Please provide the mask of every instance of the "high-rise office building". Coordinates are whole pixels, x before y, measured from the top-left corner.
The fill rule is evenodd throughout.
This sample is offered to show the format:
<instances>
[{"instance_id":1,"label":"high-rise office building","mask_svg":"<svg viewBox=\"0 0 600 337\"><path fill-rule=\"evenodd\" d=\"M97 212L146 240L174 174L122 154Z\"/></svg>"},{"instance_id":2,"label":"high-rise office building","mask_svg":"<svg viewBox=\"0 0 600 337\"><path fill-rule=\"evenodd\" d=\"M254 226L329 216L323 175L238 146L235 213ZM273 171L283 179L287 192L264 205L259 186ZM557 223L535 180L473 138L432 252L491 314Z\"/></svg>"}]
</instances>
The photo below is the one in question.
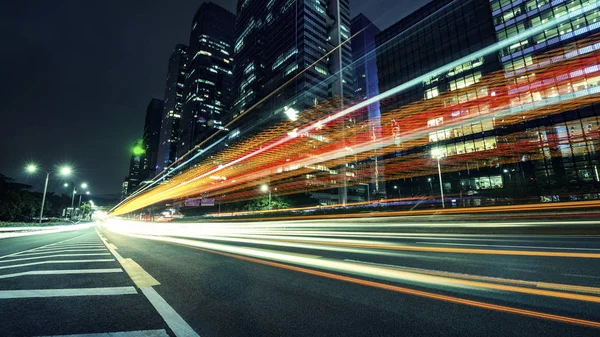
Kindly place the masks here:
<instances>
[{"instance_id":1,"label":"high-rise office building","mask_svg":"<svg viewBox=\"0 0 600 337\"><path fill-rule=\"evenodd\" d=\"M237 121L232 126L242 139L265 129L272 125L285 120L295 120L302 111L328 98L353 98L353 76L351 43L346 43L350 37L350 15L349 0L240 0L237 4L236 39L234 50L235 67L234 72L236 96L233 108L233 116ZM312 194L323 203L345 203L347 199L345 182L339 192ZM338 188L339 184L332 187L332 191Z\"/></svg>"},{"instance_id":2,"label":"high-rise office building","mask_svg":"<svg viewBox=\"0 0 600 337\"><path fill-rule=\"evenodd\" d=\"M352 59L351 44L346 42L341 48L334 48L350 38L349 0L239 0L237 6L236 40L234 49L236 62L234 71L236 98L233 111L236 116L243 114L254 105L262 101L261 105L256 108L246 116L241 124L248 128L251 122L256 124L258 131L269 124L286 118L284 111L286 107L301 111L328 97L339 97L353 94L353 70L349 67Z\"/></svg>"},{"instance_id":3,"label":"high-rise office building","mask_svg":"<svg viewBox=\"0 0 600 337\"><path fill-rule=\"evenodd\" d=\"M434 0L386 29L376 36L379 89L382 93L490 45L496 42L488 0ZM405 106L410 103L435 99L442 94L449 96L480 81L483 76L499 70L500 66L497 55L492 53L486 56L470 60L456 68L425 79L419 83L381 102L381 111L385 112ZM429 154L432 147L441 148L443 144L453 144L452 153L466 153L465 146L470 150L477 144L480 149L490 148L497 143L491 119L459 129L437 131L444 124L452 121L432 117L429 121L418 127L431 128L428 144L418 149L404 149L399 145L396 153L385 157L386 164L400 160L411 151ZM440 187L433 188L438 179L432 174L387 181L388 196L432 195ZM460 187L457 174L443 178L445 192L457 192ZM399 141L413 125L401 125L393 119L392 133L397 134ZM448 104L457 104L464 102L462 97L457 97ZM474 95L488 95L482 91ZM471 175L470 171L460 178ZM485 175L481 170L478 174Z\"/></svg>"},{"instance_id":4,"label":"high-rise office building","mask_svg":"<svg viewBox=\"0 0 600 337\"><path fill-rule=\"evenodd\" d=\"M382 31L362 13L352 19L351 24L351 33L353 37L351 41L354 70L355 98L360 101L379 95L377 68L375 36ZM370 166L371 176L367 181L371 190L369 194L381 196L385 195L384 176L384 167L381 163L382 158L377 151L374 151L373 156L370 161L366 164ZM381 139L380 106L379 101L368 105L365 116L360 116L364 119L368 119L371 137L375 139Z\"/></svg>"},{"instance_id":5,"label":"high-rise office building","mask_svg":"<svg viewBox=\"0 0 600 337\"><path fill-rule=\"evenodd\" d=\"M386 99L381 105L382 111L389 111L417 101L439 100L442 107L457 109L447 116L434 115L421 125L391 125L402 132L415 127L430 129L428 143L418 148L404 149L400 147L397 154L385 158L394 163L394 157L423 155L433 168L424 174L405 174L406 178L389 182L388 191L392 185L411 195L436 194L435 159L431 158L434 152L442 161L441 188L446 192L473 195L516 196L537 196L545 200L583 197L571 193L595 192L600 185L598 139L600 109L595 105L568 111L551 111L544 115L520 116L520 121L505 125L503 118L497 119L489 102L503 102L502 108L521 109L550 102L570 94L584 95L600 83L600 77L593 73L567 82L562 76L551 83L538 78L549 62L556 62L556 68L569 58L591 52L594 48L580 45L600 28L600 12L597 1L499 0L468 0L462 1L434 0L376 36L379 89L383 92L505 39L523 36L520 40L497 52L490 52L424 79L418 84ZM552 23L555 18L563 18L561 23L528 37L524 36L530 29ZM482 82L491 72L503 86L499 89ZM498 101L496 90L500 90L509 101ZM541 62L543 55L551 50L552 60ZM464 123L455 126L454 118L465 119ZM587 73L583 68L568 75ZM444 163L455 163L453 167L444 167ZM511 150L501 154L499 147Z\"/></svg>"},{"instance_id":6,"label":"high-rise office building","mask_svg":"<svg viewBox=\"0 0 600 337\"><path fill-rule=\"evenodd\" d=\"M182 44L177 44L174 49L169 59L165 91L164 108L162 118L157 165L157 173L159 173L177 160L177 147L179 143L180 135L180 122L183 111L185 78L188 61L187 52L187 46Z\"/></svg>"},{"instance_id":7,"label":"high-rise office building","mask_svg":"<svg viewBox=\"0 0 600 337\"><path fill-rule=\"evenodd\" d=\"M232 88L233 72L233 47L235 23L235 15L212 2L202 3L193 19L188 52L188 64L184 84L185 89L184 94L183 114L180 126L180 142L177 150L178 158L213 134L217 130L224 128L230 118L229 113L233 96Z\"/></svg>"},{"instance_id":8,"label":"high-rise office building","mask_svg":"<svg viewBox=\"0 0 600 337\"><path fill-rule=\"evenodd\" d=\"M153 177L156 171L160 138L161 124L164 107L164 101L154 98L150 102L147 108L144 127L143 140L144 153L142 158L142 171L143 179L148 179Z\"/></svg>"},{"instance_id":9,"label":"high-rise office building","mask_svg":"<svg viewBox=\"0 0 600 337\"><path fill-rule=\"evenodd\" d=\"M465 0L461 1L445 0L434 0L383 31L376 36L379 91L384 92L417 77L496 42L493 25L490 19L491 13L487 0ZM437 97L442 92L457 90L453 83L477 81L484 75L500 68L496 55L491 54L481 59L473 60L469 66L459 72L451 72L423 81L421 85L417 85L385 100L381 107L384 112L419 100Z\"/></svg>"},{"instance_id":10,"label":"high-rise office building","mask_svg":"<svg viewBox=\"0 0 600 337\"><path fill-rule=\"evenodd\" d=\"M144 157L145 153L143 140L140 140L134 144L131 150L131 154L129 172L122 185L122 197L123 199L136 190L139 185L146 177L146 173L143 169Z\"/></svg>"},{"instance_id":11,"label":"high-rise office building","mask_svg":"<svg viewBox=\"0 0 600 337\"><path fill-rule=\"evenodd\" d=\"M579 46L573 43L582 40L600 31L600 11L597 1L589 0L560 1L540 0L519 1L514 0L490 0L489 4L492 11L492 18L498 40L502 41L555 18L560 18L573 13L572 17L558 25L501 50L499 56L506 76L513 91L528 85L533 89L521 93L514 104L524 104L556 98L563 94L575 92L583 94L588 90L600 85L600 77L597 72L590 72L584 65L577 69L572 69L572 74L587 73L561 85L548 88L538 88L540 80L533 74L524 79L522 73L539 66L539 56L551 50L561 50L553 56L562 61L591 52L593 48ZM522 184L521 179L535 181L540 194L554 195L567 190L578 193L597 191L600 186L600 141L597 137L600 123L600 105L596 104L583 108L525 122L520 126L527 129L530 136L529 142L539 144L539 159L526 161L530 169L520 174L523 165L515 165L507 168L510 178Z\"/></svg>"}]
</instances>

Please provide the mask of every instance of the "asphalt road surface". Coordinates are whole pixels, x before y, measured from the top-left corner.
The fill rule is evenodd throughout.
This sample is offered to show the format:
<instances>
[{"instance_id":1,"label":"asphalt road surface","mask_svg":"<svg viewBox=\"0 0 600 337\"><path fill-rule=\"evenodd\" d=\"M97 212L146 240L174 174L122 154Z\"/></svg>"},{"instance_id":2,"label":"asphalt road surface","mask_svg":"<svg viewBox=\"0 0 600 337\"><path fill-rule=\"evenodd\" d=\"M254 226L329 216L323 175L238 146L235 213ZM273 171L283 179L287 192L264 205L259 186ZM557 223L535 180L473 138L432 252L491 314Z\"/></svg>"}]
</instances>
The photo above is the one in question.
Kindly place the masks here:
<instances>
[{"instance_id":1,"label":"asphalt road surface","mask_svg":"<svg viewBox=\"0 0 600 337\"><path fill-rule=\"evenodd\" d=\"M563 219L534 222L519 220L461 224L396 222L392 219L341 219L321 221L158 224L110 220L91 228L67 232L0 239L0 336L50 336L73 335L112 336L516 336L600 336L600 236L564 230L570 234L514 234L514 227L554 228L588 228L600 224L594 220L575 220ZM496 228L496 234L477 234L473 227Z\"/></svg>"}]
</instances>

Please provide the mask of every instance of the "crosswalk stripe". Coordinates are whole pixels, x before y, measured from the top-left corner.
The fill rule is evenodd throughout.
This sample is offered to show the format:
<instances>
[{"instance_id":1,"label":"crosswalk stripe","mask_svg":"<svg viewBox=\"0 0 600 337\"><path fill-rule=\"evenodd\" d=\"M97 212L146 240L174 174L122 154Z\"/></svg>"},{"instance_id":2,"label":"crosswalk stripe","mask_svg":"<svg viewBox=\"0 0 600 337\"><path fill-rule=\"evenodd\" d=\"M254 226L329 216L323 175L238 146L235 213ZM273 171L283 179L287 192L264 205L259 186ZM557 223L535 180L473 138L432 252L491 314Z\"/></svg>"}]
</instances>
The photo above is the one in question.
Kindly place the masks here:
<instances>
[{"instance_id":1,"label":"crosswalk stripe","mask_svg":"<svg viewBox=\"0 0 600 337\"><path fill-rule=\"evenodd\" d=\"M50 270L30 271L10 274L0 275L0 279L16 277L24 276L37 275L56 275L79 274L88 274L111 273L118 273L124 271L120 268L112 268L108 269L88 269L66 270Z\"/></svg>"},{"instance_id":2,"label":"crosswalk stripe","mask_svg":"<svg viewBox=\"0 0 600 337\"><path fill-rule=\"evenodd\" d=\"M0 269L4 269L24 267L36 265L48 264L52 264L75 263L85 263L108 262L113 262L116 260L111 258L109 259L100 259L78 260L55 260L45 261L33 262L16 265L4 266L0 266Z\"/></svg>"},{"instance_id":3,"label":"crosswalk stripe","mask_svg":"<svg viewBox=\"0 0 600 337\"><path fill-rule=\"evenodd\" d=\"M106 296L119 295L138 294L137 290L131 286L126 287L117 287L95 288L82 288L60 289L44 289L22 290L6 290L0 291L0 299L9 299L32 298L57 297L89 296Z\"/></svg>"},{"instance_id":4,"label":"crosswalk stripe","mask_svg":"<svg viewBox=\"0 0 600 337\"><path fill-rule=\"evenodd\" d=\"M35 252L16 255L19 257L32 256L50 254L74 252L92 252L107 251L107 249L103 248L96 248L92 249L69 249L57 250L45 251Z\"/></svg>"},{"instance_id":5,"label":"crosswalk stripe","mask_svg":"<svg viewBox=\"0 0 600 337\"><path fill-rule=\"evenodd\" d=\"M81 253L79 254L60 254L45 256L40 256L23 258L7 260L1 260L0 263L7 263L21 261L39 259L49 258L56 257L65 257L86 256L91 256L108 255L112 255L109 253Z\"/></svg>"},{"instance_id":6,"label":"crosswalk stripe","mask_svg":"<svg viewBox=\"0 0 600 337\"><path fill-rule=\"evenodd\" d=\"M102 333L80 334L66 335L44 336L39 337L170 337L164 329L159 330L146 330L132 331L116 332Z\"/></svg>"}]
</instances>

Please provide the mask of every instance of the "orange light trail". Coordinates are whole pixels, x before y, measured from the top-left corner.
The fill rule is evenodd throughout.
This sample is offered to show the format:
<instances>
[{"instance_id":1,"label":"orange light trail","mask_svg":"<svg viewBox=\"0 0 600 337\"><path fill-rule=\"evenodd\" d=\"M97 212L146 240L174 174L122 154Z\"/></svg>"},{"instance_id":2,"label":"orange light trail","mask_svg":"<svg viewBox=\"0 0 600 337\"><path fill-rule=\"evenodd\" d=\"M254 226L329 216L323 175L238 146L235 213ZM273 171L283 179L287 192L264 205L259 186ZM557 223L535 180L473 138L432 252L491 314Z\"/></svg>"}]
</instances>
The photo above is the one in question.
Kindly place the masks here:
<instances>
[{"instance_id":1,"label":"orange light trail","mask_svg":"<svg viewBox=\"0 0 600 337\"><path fill-rule=\"evenodd\" d=\"M177 244L182 246L237 259L289 270L303 273L371 287L410 295L417 296L459 304L491 310L521 315L534 318L545 319L565 323L580 325L595 328L600 328L600 322L592 321L528 310L515 308L507 306L498 305L451 296L438 294L419 290L366 280L320 271L254 258L211 250L182 244Z\"/></svg>"},{"instance_id":2,"label":"orange light trail","mask_svg":"<svg viewBox=\"0 0 600 337\"><path fill-rule=\"evenodd\" d=\"M430 134L469 124L491 121L494 129L582 107L600 101L600 94L572 96L572 83L586 76L597 76L591 71L580 71L598 65L600 57L598 52L561 60L559 65L548 62L565 53L561 49L539 59L534 69L519 75L529 79L523 83L513 83L502 71L485 76L479 83L463 89L446 93L430 100L417 102L381 114L381 138L372 140L369 121L360 121L360 110L340 120L327 120L339 105L334 101L324 103L303 113L298 121L282 123L205 160L198 165L145 192L128 200L112 211L114 215L121 215L160 202L194 196L215 197L221 202L241 201L259 197L257 186L267 180L279 195L314 191L339 187L344 180L350 185L370 181L372 167L359 166L347 176L348 171L340 171L340 166L407 149L420 149L430 144ZM547 142L533 141L526 131L498 137L496 148L446 156L444 172L464 170L464 163L517 163L524 154L534 160L549 156L560 156L558 152L547 153L544 148L570 140L556 136ZM421 150L409 155L384 160L386 180L427 175L435 171L428 154ZM544 106L527 100L533 87L540 92L549 92ZM598 129L579 141L593 142L600 147ZM399 143L392 126L396 123L401 124L402 136ZM443 117L444 125L429 126L428 121ZM596 41L592 38L575 44L579 48ZM449 100L465 96L465 102L450 104ZM341 124L348 125L343 132L339 132ZM460 116L452 117L456 111L462 111ZM555 101L555 97L572 97ZM478 94L485 89L485 95ZM468 98L474 92L475 96Z\"/></svg>"}]
</instances>

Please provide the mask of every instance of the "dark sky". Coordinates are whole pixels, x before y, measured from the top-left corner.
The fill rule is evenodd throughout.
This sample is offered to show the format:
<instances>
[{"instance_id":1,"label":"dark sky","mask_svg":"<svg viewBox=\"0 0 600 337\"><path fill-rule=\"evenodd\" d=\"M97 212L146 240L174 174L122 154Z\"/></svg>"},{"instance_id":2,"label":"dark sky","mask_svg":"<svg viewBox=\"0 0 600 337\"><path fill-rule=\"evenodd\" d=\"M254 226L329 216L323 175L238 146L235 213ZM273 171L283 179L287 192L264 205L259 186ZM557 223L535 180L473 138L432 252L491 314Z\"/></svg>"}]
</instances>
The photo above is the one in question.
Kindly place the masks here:
<instances>
[{"instance_id":1,"label":"dark sky","mask_svg":"<svg viewBox=\"0 0 600 337\"><path fill-rule=\"evenodd\" d=\"M170 53L176 42L188 43L191 20L202 0L114 0L92 1L71 0L5 1L0 12L0 35L3 47L0 56L0 152L0 173L41 188L42 176L28 177L22 172L25 162L34 161L47 168L62 163L70 163L76 171L75 180L88 182L94 195L120 193L121 182L128 172L130 148L133 142L141 137L146 106L152 97L163 99L167 64ZM381 28L385 28L424 4L428 0L351 0L352 16L362 12ZM223 7L235 12L235 0L215 0ZM51 189L63 183L54 179Z\"/></svg>"}]
</instances>

